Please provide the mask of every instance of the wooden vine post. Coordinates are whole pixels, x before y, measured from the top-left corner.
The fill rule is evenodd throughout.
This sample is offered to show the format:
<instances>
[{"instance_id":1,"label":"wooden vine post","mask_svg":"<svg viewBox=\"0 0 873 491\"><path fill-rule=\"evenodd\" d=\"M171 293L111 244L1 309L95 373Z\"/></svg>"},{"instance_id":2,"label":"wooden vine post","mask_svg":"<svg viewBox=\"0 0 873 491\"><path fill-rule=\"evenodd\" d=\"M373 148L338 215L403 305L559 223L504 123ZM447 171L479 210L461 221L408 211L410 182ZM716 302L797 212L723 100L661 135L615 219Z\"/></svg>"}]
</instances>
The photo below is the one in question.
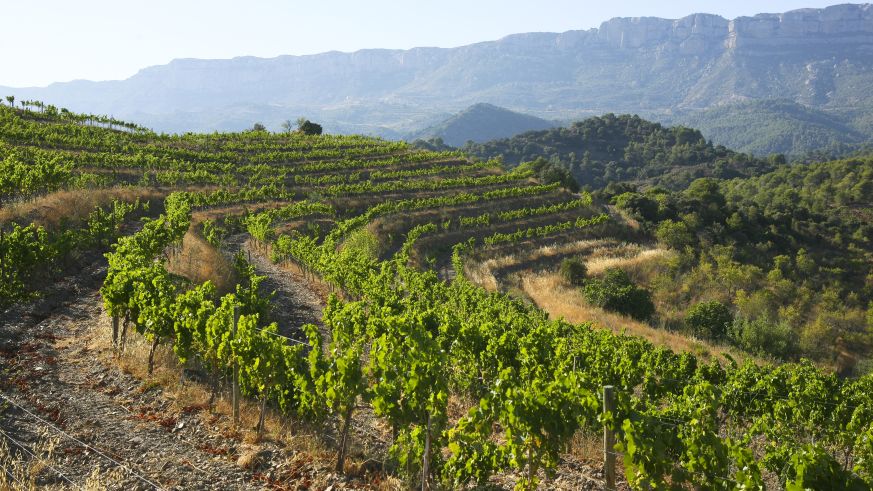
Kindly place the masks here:
<instances>
[{"instance_id":1,"label":"wooden vine post","mask_svg":"<svg viewBox=\"0 0 873 491\"><path fill-rule=\"evenodd\" d=\"M428 413L427 427L425 437L425 445L422 470L422 483L421 487L422 491L430 491L430 483L429 479L430 475L430 464L431 442L431 414Z\"/></svg>"},{"instance_id":2,"label":"wooden vine post","mask_svg":"<svg viewBox=\"0 0 873 491\"><path fill-rule=\"evenodd\" d=\"M233 371L232 392L232 407L233 423L236 428L239 424L240 417L239 412L239 401L240 397L239 384L239 368L235 358L234 360L232 370ZM233 318L231 342L234 343L236 339L237 327L239 320L239 314L238 307L234 305L233 314Z\"/></svg>"},{"instance_id":3,"label":"wooden vine post","mask_svg":"<svg viewBox=\"0 0 873 491\"><path fill-rule=\"evenodd\" d=\"M120 327L120 320L118 315L112 315L111 320L112 318L112 342L113 348L117 350L120 346L120 335L119 331Z\"/></svg>"},{"instance_id":4,"label":"wooden vine post","mask_svg":"<svg viewBox=\"0 0 873 491\"><path fill-rule=\"evenodd\" d=\"M604 432L603 436L604 446L604 463L605 489L610 490L615 490L615 466L616 462L614 449L615 443L615 436L608 424L604 423ZM615 409L614 386L608 385L603 387L603 414L610 413L614 418Z\"/></svg>"}]
</instances>

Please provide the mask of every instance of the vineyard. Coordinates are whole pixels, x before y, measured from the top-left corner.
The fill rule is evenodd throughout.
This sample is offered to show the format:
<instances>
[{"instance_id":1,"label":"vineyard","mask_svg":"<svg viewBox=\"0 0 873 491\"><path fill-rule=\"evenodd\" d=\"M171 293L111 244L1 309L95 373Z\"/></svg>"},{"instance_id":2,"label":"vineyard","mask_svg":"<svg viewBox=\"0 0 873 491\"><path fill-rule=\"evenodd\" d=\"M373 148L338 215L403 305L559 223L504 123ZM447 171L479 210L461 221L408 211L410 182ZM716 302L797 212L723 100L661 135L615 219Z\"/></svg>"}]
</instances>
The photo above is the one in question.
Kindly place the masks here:
<instances>
[{"instance_id":1,"label":"vineyard","mask_svg":"<svg viewBox=\"0 0 873 491\"><path fill-rule=\"evenodd\" d=\"M574 474L567 457L582 435L610 435L616 443L584 457L599 464L614 458L619 464L618 486L634 489L871 489L873 477L873 378L842 379L808 362L778 365L697 357L592 324L574 324L550 317L535 305L471 280L469 273L490 260L503 259L498 268L520 270L565 252L625 248L639 237L623 218L589 196L536 180L528 169L504 172L496 162L473 161L461 153L417 151L401 143L363 137L263 132L163 135L130 124L35 105L21 110L0 106L0 302L5 308L30 302L86 258L96 256L106 264L98 295L111 329L104 333L119 354L134 336L148 342L147 373L156 372L161 349L172 354L178 367L206 372L210 407L220 398L240 399L218 381L227 380L261 409L257 432L263 433L266 412L276 412L292 425L318 429L340 476L348 471L349 454L362 452L355 426L368 417L384 446L369 450L383 473L409 486L452 489L487 485L525 489L560 487L554 477ZM252 251L269 259L281 271L295 271L325 292L322 322L295 324L279 311L253 263ZM190 274L176 266L185 242L197 239L227 260L232 282ZM1 394L8 403L27 400L27 384L12 367L17 348L3 345ZM42 206L48 200L78 194L92 196L88 210ZM600 488L610 481L608 472L584 477ZM157 474L149 476L152 488L169 488ZM268 484L275 490L287 484L278 476ZM660 253L637 247L632 256Z\"/></svg>"}]
</instances>

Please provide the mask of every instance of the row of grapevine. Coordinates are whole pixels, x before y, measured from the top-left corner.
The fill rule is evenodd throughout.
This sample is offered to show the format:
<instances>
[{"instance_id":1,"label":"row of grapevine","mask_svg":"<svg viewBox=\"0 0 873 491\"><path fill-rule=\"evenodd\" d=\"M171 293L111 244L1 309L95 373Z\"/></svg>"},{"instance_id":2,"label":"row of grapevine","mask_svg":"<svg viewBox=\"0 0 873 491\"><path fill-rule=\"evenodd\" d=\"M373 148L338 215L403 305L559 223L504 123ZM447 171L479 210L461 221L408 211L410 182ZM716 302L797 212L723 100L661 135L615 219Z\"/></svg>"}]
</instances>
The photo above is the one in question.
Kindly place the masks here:
<instances>
[{"instance_id":1,"label":"row of grapevine","mask_svg":"<svg viewBox=\"0 0 873 491\"><path fill-rule=\"evenodd\" d=\"M508 242L516 242L522 240L547 236L576 228L580 229L594 226L605 222L610 219L608 214L605 213L589 218L582 217L572 220L556 224L521 229L511 233L496 233L484 239L485 245L493 245Z\"/></svg>"},{"instance_id":2,"label":"row of grapevine","mask_svg":"<svg viewBox=\"0 0 873 491\"><path fill-rule=\"evenodd\" d=\"M473 226L487 226L493 222L506 222L529 217L553 214L591 206L592 201L589 194L584 197L554 204L548 204L533 208L525 207L494 213L486 213L472 217L461 217L458 222L462 228Z\"/></svg>"},{"instance_id":3,"label":"row of grapevine","mask_svg":"<svg viewBox=\"0 0 873 491\"><path fill-rule=\"evenodd\" d=\"M432 191L460 187L470 187L502 184L526 179L532 176L532 172L527 171L510 173L480 177L460 177L429 181L425 180L391 181L376 183L369 181L359 183L339 184L323 188L323 192L329 196L347 196L361 194L408 191Z\"/></svg>"},{"instance_id":4,"label":"row of grapevine","mask_svg":"<svg viewBox=\"0 0 873 491\"><path fill-rule=\"evenodd\" d=\"M0 307L30 297L37 292L33 289L45 281L48 276L57 273L68 259L75 253L95 248L105 250L118 235L123 222L135 211L144 208L139 202L129 203L115 201L106 208L99 207L92 211L79 227L72 227L62 231L49 231L43 227L32 224L25 226L13 223L6 230L0 226Z\"/></svg>"},{"instance_id":5,"label":"row of grapevine","mask_svg":"<svg viewBox=\"0 0 873 491\"><path fill-rule=\"evenodd\" d=\"M377 217L410 211L433 209L444 207L472 204L508 198L528 197L547 194L555 191L560 187L556 184L543 185L520 186L496 189L480 193L460 193L447 196L441 196L425 198L393 200L385 201L369 208L364 213L338 223L326 240L334 243L354 229L364 225Z\"/></svg>"}]
</instances>

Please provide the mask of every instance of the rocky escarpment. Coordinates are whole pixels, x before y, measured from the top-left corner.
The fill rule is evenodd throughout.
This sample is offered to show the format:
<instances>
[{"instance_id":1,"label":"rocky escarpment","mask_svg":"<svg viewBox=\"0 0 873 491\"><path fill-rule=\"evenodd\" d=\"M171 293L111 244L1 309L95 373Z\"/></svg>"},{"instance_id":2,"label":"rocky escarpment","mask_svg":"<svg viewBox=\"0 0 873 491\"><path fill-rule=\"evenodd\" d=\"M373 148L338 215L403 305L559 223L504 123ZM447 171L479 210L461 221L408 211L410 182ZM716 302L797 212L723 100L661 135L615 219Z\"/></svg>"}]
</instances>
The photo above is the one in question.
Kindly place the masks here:
<instances>
[{"instance_id":1,"label":"rocky escarpment","mask_svg":"<svg viewBox=\"0 0 873 491\"><path fill-rule=\"evenodd\" d=\"M672 47L685 54L703 54L713 49L751 49L755 48L796 47L800 45L826 45L830 47L845 44L873 46L873 4L843 4L820 9L801 9L779 14L759 14L752 17L741 17L731 20L708 14L697 14L674 20L649 17L627 18L616 18L603 23L599 29L593 31L592 41L614 48L632 49L664 47Z\"/></svg>"},{"instance_id":2,"label":"rocky escarpment","mask_svg":"<svg viewBox=\"0 0 873 491\"><path fill-rule=\"evenodd\" d=\"M728 48L737 48L782 47L804 45L825 45L832 47L847 45L869 49L873 46L873 6L845 4L829 7L825 9L804 9L787 12L783 14L762 14L751 17L741 17L729 22Z\"/></svg>"}]
</instances>

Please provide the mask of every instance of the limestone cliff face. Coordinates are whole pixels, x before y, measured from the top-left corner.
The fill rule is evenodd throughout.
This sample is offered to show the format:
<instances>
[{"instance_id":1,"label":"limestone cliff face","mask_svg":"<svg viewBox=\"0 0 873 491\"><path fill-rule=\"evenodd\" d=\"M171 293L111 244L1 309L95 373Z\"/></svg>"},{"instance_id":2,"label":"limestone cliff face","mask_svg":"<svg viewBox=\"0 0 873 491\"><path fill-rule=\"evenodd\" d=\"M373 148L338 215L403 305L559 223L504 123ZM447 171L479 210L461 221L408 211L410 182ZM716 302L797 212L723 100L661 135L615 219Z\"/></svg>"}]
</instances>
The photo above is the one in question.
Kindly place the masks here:
<instances>
[{"instance_id":1,"label":"limestone cliff face","mask_svg":"<svg viewBox=\"0 0 873 491\"><path fill-rule=\"evenodd\" d=\"M628 49L651 49L657 46L676 50L682 54L699 55L718 48L735 49L774 48L803 45L866 44L873 45L873 5L844 4L821 9L801 9L779 14L761 14L751 17L741 17L730 21L719 16L704 14L697 14L676 20L646 17L634 18L617 18L603 23L596 33L597 41L613 48Z\"/></svg>"},{"instance_id":2,"label":"limestone cliff face","mask_svg":"<svg viewBox=\"0 0 873 491\"><path fill-rule=\"evenodd\" d=\"M667 49L674 49L684 54L702 54L708 50L722 44L726 35L729 22L720 16L705 14L697 14L676 20L672 20L649 17L633 18L619 18L603 23L597 31L597 40L609 47L623 49L652 49L664 44Z\"/></svg>"},{"instance_id":3,"label":"limestone cliff face","mask_svg":"<svg viewBox=\"0 0 873 491\"><path fill-rule=\"evenodd\" d=\"M803 45L813 46L826 44L830 46L837 44L873 44L873 5L850 5L836 5L825 9L805 9L792 11L781 14L762 14L751 17L741 17L729 22L728 48L753 48L757 47L768 48Z\"/></svg>"}]
</instances>

